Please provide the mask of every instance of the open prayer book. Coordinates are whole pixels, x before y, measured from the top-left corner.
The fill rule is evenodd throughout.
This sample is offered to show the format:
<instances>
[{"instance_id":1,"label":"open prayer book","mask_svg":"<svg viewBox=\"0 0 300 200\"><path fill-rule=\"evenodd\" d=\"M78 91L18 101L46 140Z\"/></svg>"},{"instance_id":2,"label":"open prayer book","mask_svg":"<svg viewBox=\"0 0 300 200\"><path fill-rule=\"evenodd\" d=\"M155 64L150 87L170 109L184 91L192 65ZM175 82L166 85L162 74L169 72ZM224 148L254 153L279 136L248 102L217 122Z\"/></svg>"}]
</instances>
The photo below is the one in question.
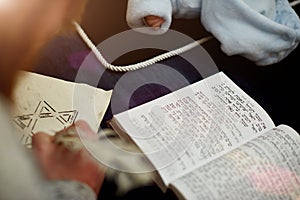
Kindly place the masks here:
<instances>
[{"instance_id":1,"label":"open prayer book","mask_svg":"<svg viewBox=\"0 0 300 200\"><path fill-rule=\"evenodd\" d=\"M19 133L18 135L21 143L29 147L31 146L31 136L36 133L41 131L46 133L53 134L73 124L77 120L85 120L95 132L97 132L110 101L111 97L112 91L107 91L85 84L72 82L46 76L31 72L21 71L13 96L14 103L13 118L14 123Z\"/></svg>"},{"instance_id":2,"label":"open prayer book","mask_svg":"<svg viewBox=\"0 0 300 200\"><path fill-rule=\"evenodd\" d=\"M275 126L270 117L257 102L256 102L240 88L228 77L222 71L205 79L171 93L129 110L115 115L109 124L120 136L134 142L145 155L154 167L159 177L156 181L163 190L170 188L181 199L300 199L300 136L295 130L286 125Z\"/></svg>"}]
</instances>

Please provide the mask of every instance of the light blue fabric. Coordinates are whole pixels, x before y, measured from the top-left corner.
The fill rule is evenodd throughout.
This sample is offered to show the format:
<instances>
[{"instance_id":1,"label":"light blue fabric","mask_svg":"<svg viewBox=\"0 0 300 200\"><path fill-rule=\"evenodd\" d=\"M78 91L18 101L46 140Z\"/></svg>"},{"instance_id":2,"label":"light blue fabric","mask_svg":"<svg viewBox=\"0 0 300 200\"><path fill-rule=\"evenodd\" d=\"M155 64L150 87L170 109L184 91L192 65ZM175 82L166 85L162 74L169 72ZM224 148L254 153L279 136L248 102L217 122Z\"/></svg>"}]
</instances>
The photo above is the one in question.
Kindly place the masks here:
<instances>
[{"instance_id":1,"label":"light blue fabric","mask_svg":"<svg viewBox=\"0 0 300 200\"><path fill-rule=\"evenodd\" d=\"M171 0L172 3L173 15L176 18L182 18L189 19L194 18L199 16L202 0Z\"/></svg>"},{"instance_id":2,"label":"light blue fabric","mask_svg":"<svg viewBox=\"0 0 300 200\"><path fill-rule=\"evenodd\" d=\"M253 9L259 13L269 18L270 19L274 20L276 15L276 1L274 0L241 0L243 1L252 9Z\"/></svg>"},{"instance_id":3,"label":"light blue fabric","mask_svg":"<svg viewBox=\"0 0 300 200\"><path fill-rule=\"evenodd\" d=\"M201 21L206 30L210 32L220 41L222 50L228 55L241 55L254 62L258 65L268 65L276 63L280 61L290 54L297 46L299 42L299 31L300 23L299 18L292 8L290 6L287 0L276 0L276 13L274 21L260 14L254 10L250 9L248 5L238 0L228 0L224 1L214 0L202 0Z\"/></svg>"},{"instance_id":4,"label":"light blue fabric","mask_svg":"<svg viewBox=\"0 0 300 200\"><path fill-rule=\"evenodd\" d=\"M288 56L298 45L300 38L300 19L287 0L263 0L262 4L260 0L228 0L224 1L216 0L128 0L127 15L127 22L131 28L146 27L143 22L143 18L148 15L157 15L162 17L166 20L161 29L154 29L150 28L142 31L148 34L163 34L171 27L172 17L179 18L190 18L200 16L201 22L206 30L212 34L221 44L221 49L228 55L239 55L243 56L259 65L268 65L276 63ZM135 21L139 21L139 23L132 23Z\"/></svg>"}]
</instances>

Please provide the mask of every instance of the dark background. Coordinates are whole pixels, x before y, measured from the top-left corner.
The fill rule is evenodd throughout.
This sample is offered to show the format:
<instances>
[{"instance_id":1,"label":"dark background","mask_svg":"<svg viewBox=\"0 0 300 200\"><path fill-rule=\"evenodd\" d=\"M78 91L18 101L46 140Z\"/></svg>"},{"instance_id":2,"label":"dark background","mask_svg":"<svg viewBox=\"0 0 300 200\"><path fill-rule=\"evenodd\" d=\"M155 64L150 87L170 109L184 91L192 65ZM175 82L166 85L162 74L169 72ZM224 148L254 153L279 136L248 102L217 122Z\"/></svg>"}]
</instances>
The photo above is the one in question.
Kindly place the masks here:
<instances>
[{"instance_id":1,"label":"dark background","mask_svg":"<svg viewBox=\"0 0 300 200\"><path fill-rule=\"evenodd\" d=\"M298 70L299 64L297 59L300 55L300 47L294 50L289 56L279 63L267 66L258 66L244 58L239 56L226 56L220 49L220 45L218 41L214 39L202 45L213 59L220 71L224 71L227 75L264 108L272 118L276 125L283 124L289 125L300 133L299 112L299 79ZM59 36L52 41L47 45L40 58L34 71L43 74L67 80L74 81L79 67L89 51L89 50L76 33L66 36ZM82 26L93 42L94 44L98 44L112 36L121 32L129 29L125 21L127 1L123 0L90 0L83 18ZM171 28L187 35L196 40L208 34L201 25L199 19L193 20L174 20ZM142 50L140 51L132 52L118 58L114 63L122 65L133 63L149 58L160 53L156 50ZM135 106L168 92L162 88L158 89L152 86L150 86L137 92L133 98L131 107ZM150 188L143 188L134 191L122 199L131 199L140 195L144 199L148 197L151 198L163 199L172 197L163 195L157 188L150 186ZM104 89L112 89L114 85L123 74L107 71L98 86ZM118 198L113 196L114 188L113 183L105 182L101 195L101 199L109 199ZM186 65L179 57L176 57L164 62L171 65L175 68L180 68ZM86 70L86 79L82 81L89 83L89 77L93 76L93 67ZM196 81L202 77L194 77L192 73L184 72L191 82ZM110 119L112 114L109 108L104 120ZM300 4L295 9L299 14Z\"/></svg>"}]
</instances>

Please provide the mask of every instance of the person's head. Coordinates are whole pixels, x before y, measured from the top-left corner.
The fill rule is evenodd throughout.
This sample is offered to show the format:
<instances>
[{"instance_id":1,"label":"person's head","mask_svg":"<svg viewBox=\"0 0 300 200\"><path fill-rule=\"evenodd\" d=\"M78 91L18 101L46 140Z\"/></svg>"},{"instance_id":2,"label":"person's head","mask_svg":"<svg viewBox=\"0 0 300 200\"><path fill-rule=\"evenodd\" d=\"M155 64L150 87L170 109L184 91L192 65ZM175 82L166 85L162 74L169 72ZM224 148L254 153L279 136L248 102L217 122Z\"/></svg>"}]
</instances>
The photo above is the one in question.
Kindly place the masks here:
<instances>
[{"instance_id":1,"label":"person's head","mask_svg":"<svg viewBox=\"0 0 300 200\"><path fill-rule=\"evenodd\" d=\"M35 58L36 58L39 51L53 36L63 31L69 30L72 26L72 20L80 21L81 16L87 0L0 0L0 71L0 93L9 97L12 91L15 75L19 69L29 69L33 67Z\"/></svg>"}]
</instances>

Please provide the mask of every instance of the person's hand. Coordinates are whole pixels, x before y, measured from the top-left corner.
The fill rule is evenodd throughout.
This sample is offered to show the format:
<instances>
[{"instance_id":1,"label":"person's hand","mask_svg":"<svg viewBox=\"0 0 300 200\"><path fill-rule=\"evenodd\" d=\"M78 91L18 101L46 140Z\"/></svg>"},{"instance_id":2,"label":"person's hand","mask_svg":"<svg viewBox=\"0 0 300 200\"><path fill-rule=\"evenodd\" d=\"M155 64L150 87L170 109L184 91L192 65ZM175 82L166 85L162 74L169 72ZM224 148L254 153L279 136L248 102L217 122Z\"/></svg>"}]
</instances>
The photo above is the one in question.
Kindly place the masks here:
<instances>
[{"instance_id":1,"label":"person's hand","mask_svg":"<svg viewBox=\"0 0 300 200\"><path fill-rule=\"evenodd\" d=\"M90 155L88 151L84 148L74 151L67 148L65 146L55 142L55 137L45 133L40 132L34 135L32 139L33 151L36 156L39 163L47 179L52 180L72 180L81 182L86 184L94 190L97 195L103 182L105 174L105 168ZM80 129L80 131L84 131L87 135L93 136L95 134L88 125L88 124L82 121L78 121L78 122L57 134L64 134L64 132L76 132L77 129Z\"/></svg>"},{"instance_id":2,"label":"person's hand","mask_svg":"<svg viewBox=\"0 0 300 200\"><path fill-rule=\"evenodd\" d=\"M160 28L161 26L165 21L165 19L161 17L153 15L149 15L150 16L146 16L144 19L144 20L146 24L147 25L154 28Z\"/></svg>"}]
</instances>

